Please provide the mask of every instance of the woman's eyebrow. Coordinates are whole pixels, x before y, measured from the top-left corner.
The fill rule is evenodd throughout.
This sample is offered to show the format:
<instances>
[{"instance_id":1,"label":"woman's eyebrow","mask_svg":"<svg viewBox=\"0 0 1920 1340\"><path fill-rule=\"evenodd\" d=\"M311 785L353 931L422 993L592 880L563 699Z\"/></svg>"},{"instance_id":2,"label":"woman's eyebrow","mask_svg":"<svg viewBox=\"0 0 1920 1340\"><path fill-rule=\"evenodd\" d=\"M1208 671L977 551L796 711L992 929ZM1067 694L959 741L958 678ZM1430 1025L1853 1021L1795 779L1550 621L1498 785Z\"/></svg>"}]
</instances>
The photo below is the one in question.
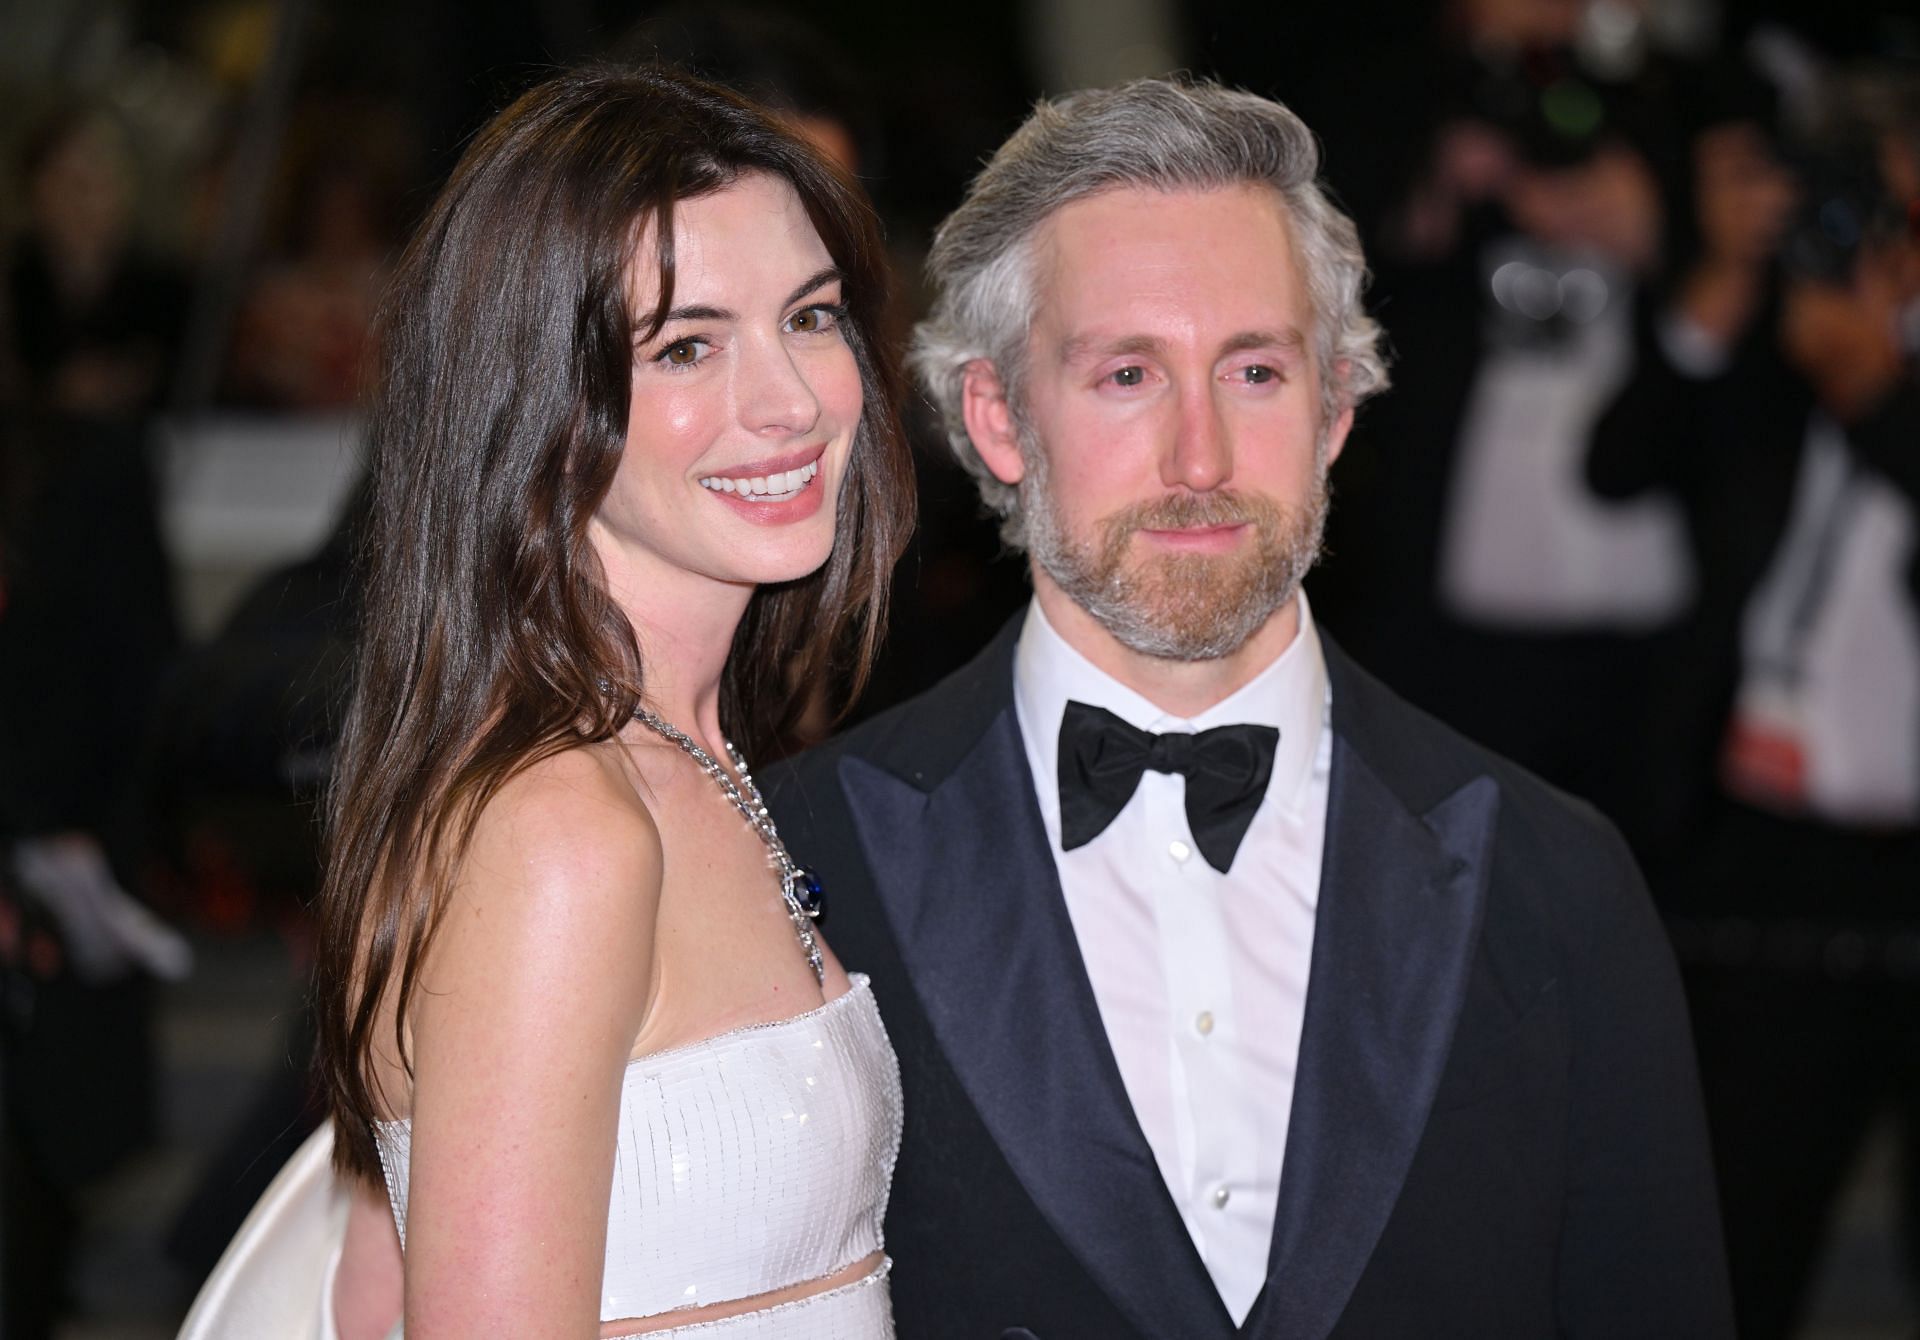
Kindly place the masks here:
<instances>
[{"instance_id":1,"label":"woman's eyebrow","mask_svg":"<svg viewBox=\"0 0 1920 1340\"><path fill-rule=\"evenodd\" d=\"M843 276L838 267L830 265L816 272L801 283L788 297L782 306L790 306L816 290L832 282L841 280Z\"/></svg>"},{"instance_id":2,"label":"woman's eyebrow","mask_svg":"<svg viewBox=\"0 0 1920 1340\"><path fill-rule=\"evenodd\" d=\"M666 315L662 324L684 320L731 321L736 319L736 314L726 309L703 305L689 305L672 308Z\"/></svg>"},{"instance_id":3,"label":"woman's eyebrow","mask_svg":"<svg viewBox=\"0 0 1920 1340\"><path fill-rule=\"evenodd\" d=\"M663 323L688 320L726 322L738 319L737 313L725 308L697 304L673 307L666 315ZM842 273L836 266L828 266L816 272L801 283L782 303L783 307L790 306L809 294L828 284L843 279Z\"/></svg>"}]
</instances>

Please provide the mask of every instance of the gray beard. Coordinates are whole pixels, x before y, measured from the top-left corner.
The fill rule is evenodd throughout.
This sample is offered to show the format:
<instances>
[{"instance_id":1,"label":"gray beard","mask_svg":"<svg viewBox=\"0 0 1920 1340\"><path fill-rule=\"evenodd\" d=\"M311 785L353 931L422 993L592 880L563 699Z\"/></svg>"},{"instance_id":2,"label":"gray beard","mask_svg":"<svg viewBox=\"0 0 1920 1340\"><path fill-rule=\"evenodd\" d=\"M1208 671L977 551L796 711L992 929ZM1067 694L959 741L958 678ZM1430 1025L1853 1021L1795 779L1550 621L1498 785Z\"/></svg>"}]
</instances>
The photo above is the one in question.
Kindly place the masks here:
<instances>
[{"instance_id":1,"label":"gray beard","mask_svg":"<svg viewBox=\"0 0 1920 1340\"><path fill-rule=\"evenodd\" d=\"M1303 507L1291 510L1264 496L1231 491L1176 495L1130 506L1097 522L1092 536L1083 541L1067 534L1054 506L1044 454L1031 439L1022 440L1026 471L1019 490L1032 560L1073 600L1130 650L1159 659L1186 661L1214 660L1237 652L1293 596L1320 554L1329 501L1325 438L1316 449L1315 484ZM1129 563L1131 540L1136 531L1248 523L1255 528L1255 541L1247 551L1228 555L1171 554Z\"/></svg>"}]
</instances>

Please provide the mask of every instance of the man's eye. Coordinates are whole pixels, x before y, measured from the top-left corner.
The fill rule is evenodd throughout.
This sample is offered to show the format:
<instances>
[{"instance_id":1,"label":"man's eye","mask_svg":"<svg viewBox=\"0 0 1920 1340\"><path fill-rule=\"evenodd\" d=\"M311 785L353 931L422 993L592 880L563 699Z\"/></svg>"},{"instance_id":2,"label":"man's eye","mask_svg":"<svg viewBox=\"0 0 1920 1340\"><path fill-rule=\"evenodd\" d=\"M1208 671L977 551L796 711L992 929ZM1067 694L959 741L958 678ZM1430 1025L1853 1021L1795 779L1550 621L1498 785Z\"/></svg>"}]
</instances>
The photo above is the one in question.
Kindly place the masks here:
<instances>
[{"instance_id":1,"label":"man's eye","mask_svg":"<svg viewBox=\"0 0 1920 1340\"><path fill-rule=\"evenodd\" d=\"M1116 385L1127 387L1140 385L1144 379L1144 369L1136 366L1128 366L1120 369L1113 373L1111 379Z\"/></svg>"},{"instance_id":2,"label":"man's eye","mask_svg":"<svg viewBox=\"0 0 1920 1340\"><path fill-rule=\"evenodd\" d=\"M1278 375L1274 368L1262 365L1252 365L1242 370L1245 381L1250 384L1264 384L1276 380Z\"/></svg>"}]
</instances>

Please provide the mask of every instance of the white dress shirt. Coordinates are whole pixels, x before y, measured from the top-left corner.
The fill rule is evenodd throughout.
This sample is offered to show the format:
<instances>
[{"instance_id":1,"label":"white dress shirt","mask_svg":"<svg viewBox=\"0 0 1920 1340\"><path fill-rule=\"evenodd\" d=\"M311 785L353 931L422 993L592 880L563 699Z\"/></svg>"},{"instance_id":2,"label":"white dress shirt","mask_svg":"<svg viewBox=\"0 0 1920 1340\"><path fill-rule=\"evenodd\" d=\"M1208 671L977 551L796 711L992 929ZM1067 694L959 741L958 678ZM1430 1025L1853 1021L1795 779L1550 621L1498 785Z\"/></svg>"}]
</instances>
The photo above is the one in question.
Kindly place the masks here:
<instances>
[{"instance_id":1,"label":"white dress shirt","mask_svg":"<svg viewBox=\"0 0 1920 1340\"><path fill-rule=\"evenodd\" d=\"M1330 694L1321 645L1302 595L1299 633L1279 659L1230 697L1192 719L1171 716L1094 667L1051 628L1036 600L1029 608L1015 657L1015 705L1064 897L1114 1057L1139 1123L1190 1235L1236 1325L1244 1321L1264 1283L1289 1125L1316 918L1331 759ZM1157 733L1193 732L1235 723L1272 725L1280 731L1269 787L1227 874L1216 872L1196 849L1184 808L1184 777L1147 771L1125 808L1096 839L1072 851L1062 851L1057 762L1060 723L1068 700L1106 709L1137 728Z\"/></svg>"}]
</instances>

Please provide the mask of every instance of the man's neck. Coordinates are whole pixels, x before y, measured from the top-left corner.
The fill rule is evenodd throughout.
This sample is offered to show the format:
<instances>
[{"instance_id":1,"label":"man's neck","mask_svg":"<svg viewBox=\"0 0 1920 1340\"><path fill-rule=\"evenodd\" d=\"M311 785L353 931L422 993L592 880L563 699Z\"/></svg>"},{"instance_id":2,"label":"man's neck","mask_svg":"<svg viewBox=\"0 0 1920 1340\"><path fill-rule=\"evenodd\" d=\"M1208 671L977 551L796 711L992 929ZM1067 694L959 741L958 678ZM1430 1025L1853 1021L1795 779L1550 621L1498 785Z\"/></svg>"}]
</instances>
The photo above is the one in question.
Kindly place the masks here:
<instances>
[{"instance_id":1,"label":"man's neck","mask_svg":"<svg viewBox=\"0 0 1920 1340\"><path fill-rule=\"evenodd\" d=\"M1186 661L1149 656L1126 647L1082 607L1072 600L1042 570L1033 570L1036 597L1049 624L1067 644L1102 672L1172 716L1191 720L1248 684L1282 655L1299 635L1300 603L1298 593L1273 614L1249 640L1229 655L1214 659Z\"/></svg>"}]
</instances>

